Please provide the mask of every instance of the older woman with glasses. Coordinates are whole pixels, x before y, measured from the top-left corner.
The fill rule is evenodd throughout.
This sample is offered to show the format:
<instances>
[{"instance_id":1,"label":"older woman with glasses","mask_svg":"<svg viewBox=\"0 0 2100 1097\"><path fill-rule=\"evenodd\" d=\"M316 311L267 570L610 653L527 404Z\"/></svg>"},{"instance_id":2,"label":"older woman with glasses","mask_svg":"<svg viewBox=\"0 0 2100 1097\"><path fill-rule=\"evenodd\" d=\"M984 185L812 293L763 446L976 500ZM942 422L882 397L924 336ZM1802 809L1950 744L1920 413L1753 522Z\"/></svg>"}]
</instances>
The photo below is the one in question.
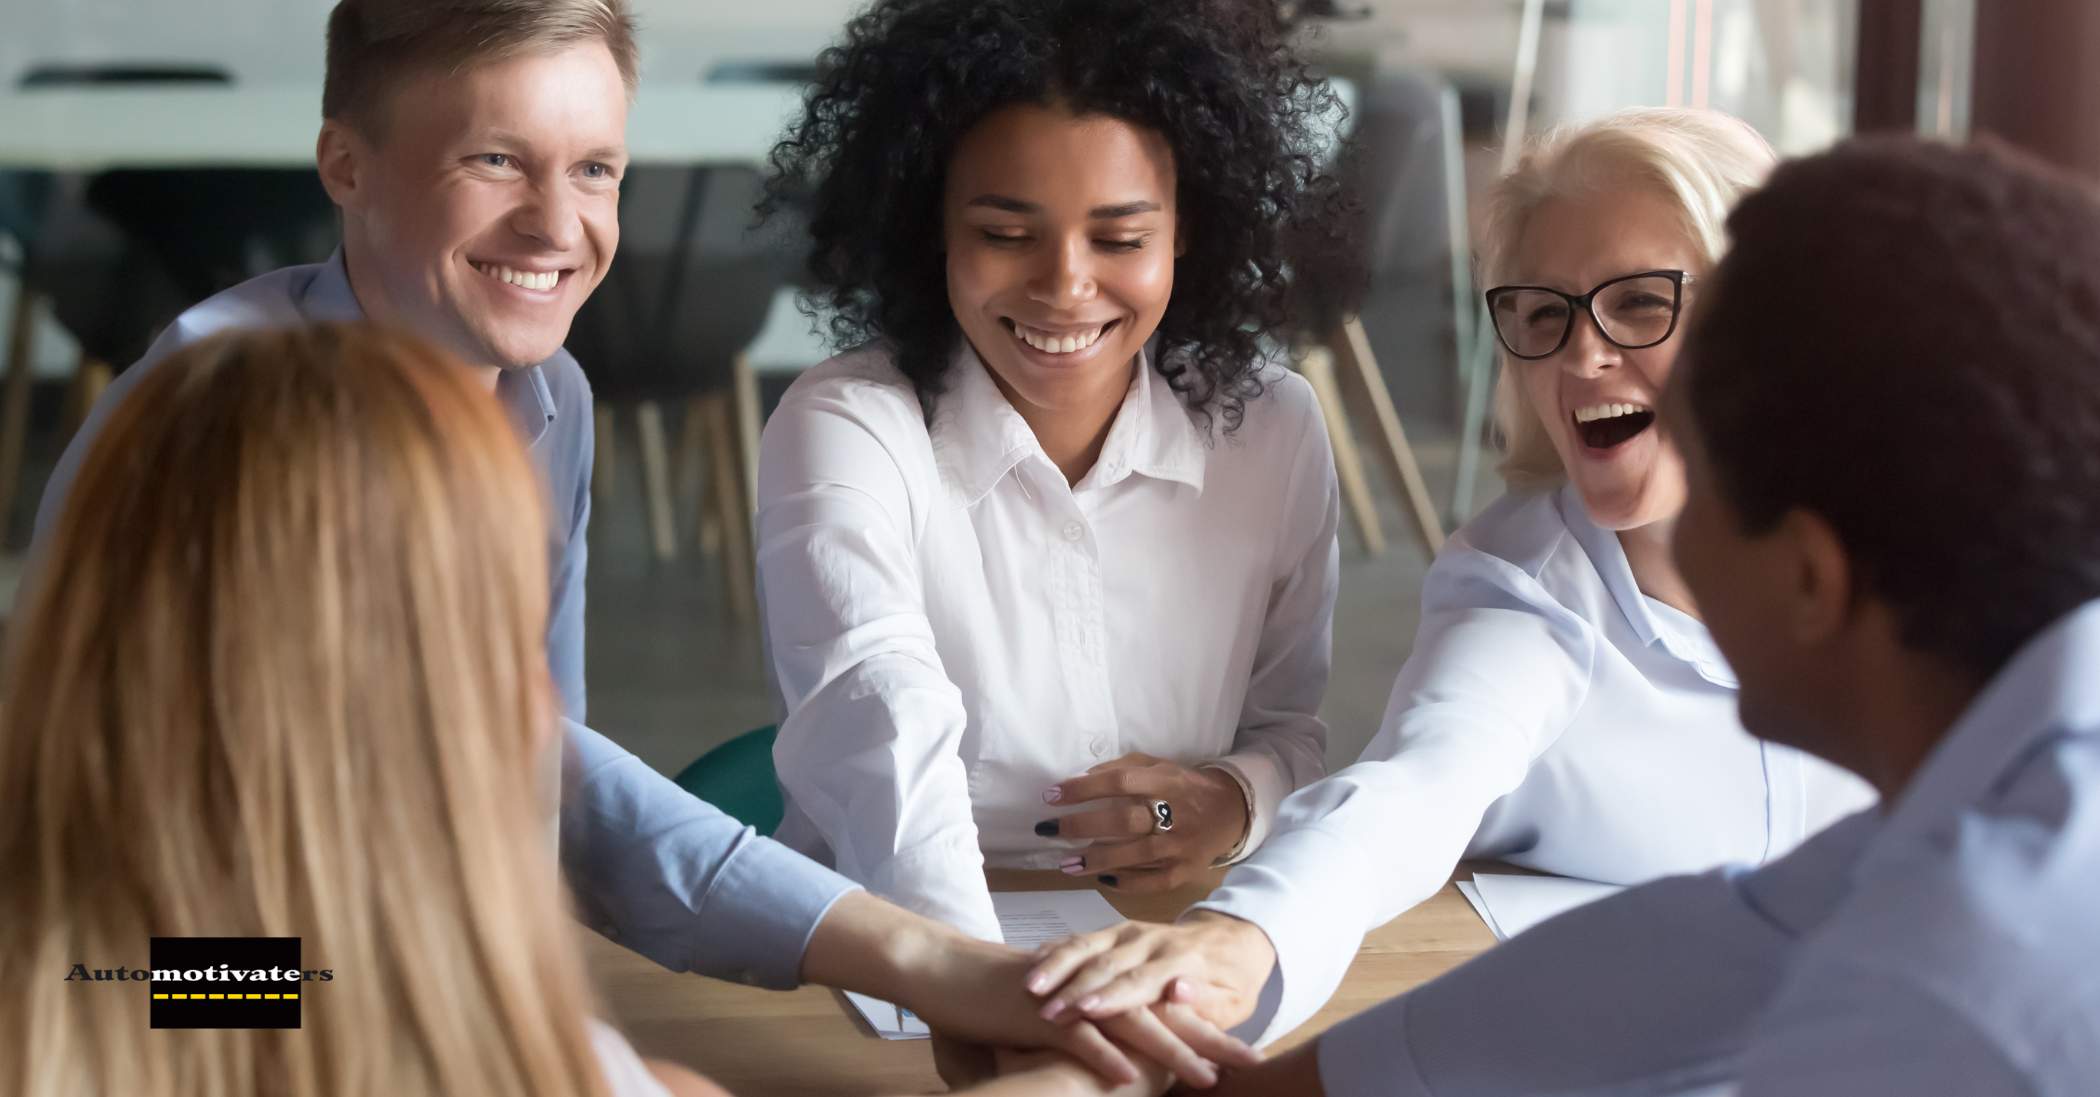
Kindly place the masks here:
<instances>
[{"instance_id":1,"label":"older woman with glasses","mask_svg":"<svg viewBox=\"0 0 2100 1097\"><path fill-rule=\"evenodd\" d=\"M1253 1016L1268 1037L1288 1032L1325 1002L1356 953L1360 935L1433 894L1462 857L1495 858L1563 875L1626 884L1729 862L1763 863L1873 798L1864 783L1812 757L1749 737L1736 718L1736 678L1714 645L1668 552L1669 532L1687 497L1684 465L1654 416L1703 272L1718 258L1727 210L1771 168L1772 151L1747 125L1707 111L1637 110L1543 136L1492 193L1485 239L1486 298L1505 357L1497 408L1510 492L1456 534L1427 575L1418 640L1395 685L1381 729L1358 762L1286 800L1266 847L1228 875L1221 889L1176 927L1118 927L1055 948L1030 976L1049 1013L1079 1017L1164 995L1202 1003L1215 1020L1237 1024Z\"/></svg>"}]
</instances>

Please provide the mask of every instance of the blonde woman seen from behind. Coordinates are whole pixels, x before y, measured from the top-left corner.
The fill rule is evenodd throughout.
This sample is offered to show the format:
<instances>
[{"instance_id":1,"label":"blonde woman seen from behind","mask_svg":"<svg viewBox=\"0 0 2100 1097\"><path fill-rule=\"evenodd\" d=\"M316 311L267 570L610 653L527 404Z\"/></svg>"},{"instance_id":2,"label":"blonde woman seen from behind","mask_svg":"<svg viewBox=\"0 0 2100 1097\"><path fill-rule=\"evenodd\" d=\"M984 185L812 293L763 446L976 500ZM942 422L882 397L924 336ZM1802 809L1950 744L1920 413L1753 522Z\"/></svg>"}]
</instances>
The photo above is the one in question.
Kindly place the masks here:
<instances>
[{"instance_id":1,"label":"blonde woman seen from behind","mask_svg":"<svg viewBox=\"0 0 2100 1097\"><path fill-rule=\"evenodd\" d=\"M1353 959L1361 935L1435 893L1463 857L1500 859L1554 873L1625 885L1727 863L1764 864L1873 798L1867 785L1821 760L1748 736L1736 716L1737 684L1669 555L1669 535L1687 498L1684 465L1654 414L1706 273L1721 255L1726 213L1773 165L1770 147L1741 121L1708 111L1640 109L1544 134L1490 195L1484 243L1486 298L1504 355L1497 409L1511 491L1454 535L1425 578L1420 627L1378 732L1357 763L1287 800L1270 842L1179 927L1126 927L1077 940L1031 974L1052 1015L1082 1015L1171 991L1177 978L1205 988L1213 1021L1238 1024L1251 1016L1270 1038L1286 1033L1324 1004Z\"/></svg>"},{"instance_id":2,"label":"blonde woman seen from behind","mask_svg":"<svg viewBox=\"0 0 2100 1097\"><path fill-rule=\"evenodd\" d=\"M547 585L542 485L497 402L451 356L410 338L359 327L327 326L206 338L169 356L114 413L84 460L9 639L0 741L0 1071L0 1092L55 1097L234 1097L721 1096L723 1091L687 1069L643 1060L596 1012L545 832L544 756L558 741L544 651ZM300 1029L152 1029L147 988L134 981L68 981L72 966L137 968L153 937L300 937L302 965L333 977L301 984ZM1146 1063L1140 1084L1116 1091L1074 1060L1040 1052L980 1097L1155 1092L1163 1074Z\"/></svg>"},{"instance_id":3,"label":"blonde woman seen from behind","mask_svg":"<svg viewBox=\"0 0 2100 1097\"><path fill-rule=\"evenodd\" d=\"M589 993L532 792L536 760L550 743L554 710L542 647L547 587L539 485L497 404L446 356L404 338L330 327L205 341L181 352L117 410L81 471L22 614L10 629L4 724L0 724L0 911L0 1047L0 1090L60 1097L77 1094L560 1095L642 1092L605 1081L637 1072L632 1050L589 1018ZM332 970L330 982L305 984L299 1030L149 1030L147 992L134 982L64 982L70 965L136 965L152 936L299 936L305 967Z\"/></svg>"}]
</instances>

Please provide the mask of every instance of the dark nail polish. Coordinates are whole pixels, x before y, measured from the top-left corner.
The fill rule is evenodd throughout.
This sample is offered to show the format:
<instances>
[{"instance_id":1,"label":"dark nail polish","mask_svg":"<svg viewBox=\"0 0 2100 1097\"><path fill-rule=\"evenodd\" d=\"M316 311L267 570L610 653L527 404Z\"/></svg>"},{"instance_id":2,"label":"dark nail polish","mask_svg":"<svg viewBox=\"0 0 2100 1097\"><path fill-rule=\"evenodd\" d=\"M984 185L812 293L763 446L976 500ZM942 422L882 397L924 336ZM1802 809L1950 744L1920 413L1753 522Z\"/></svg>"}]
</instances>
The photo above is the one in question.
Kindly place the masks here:
<instances>
[{"instance_id":1,"label":"dark nail polish","mask_svg":"<svg viewBox=\"0 0 2100 1097\"><path fill-rule=\"evenodd\" d=\"M1113 887L1117 885L1117 876L1109 874L1097 876L1097 880L1103 885Z\"/></svg>"},{"instance_id":2,"label":"dark nail polish","mask_svg":"<svg viewBox=\"0 0 2100 1097\"><path fill-rule=\"evenodd\" d=\"M1052 819L1039 822L1034 826L1034 831L1037 836L1046 837L1056 837L1059 832L1059 820Z\"/></svg>"}]
</instances>

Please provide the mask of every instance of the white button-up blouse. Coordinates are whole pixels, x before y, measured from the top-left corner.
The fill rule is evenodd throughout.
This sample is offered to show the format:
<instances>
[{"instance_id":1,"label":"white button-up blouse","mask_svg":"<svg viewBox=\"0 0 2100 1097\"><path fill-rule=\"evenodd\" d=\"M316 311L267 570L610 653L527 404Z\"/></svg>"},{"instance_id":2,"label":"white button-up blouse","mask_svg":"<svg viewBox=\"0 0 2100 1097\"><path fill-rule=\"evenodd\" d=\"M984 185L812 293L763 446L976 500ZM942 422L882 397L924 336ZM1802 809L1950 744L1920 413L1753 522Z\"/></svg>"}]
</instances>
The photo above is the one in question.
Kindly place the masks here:
<instances>
[{"instance_id":1,"label":"white button-up blouse","mask_svg":"<svg viewBox=\"0 0 2100 1097\"><path fill-rule=\"evenodd\" d=\"M1873 801L1872 788L1847 772L1790 748L1761 742L1740 727L1735 677L1701 622L1640 592L1616 534L1593 523L1572 487L1549 492L1512 493L1492 505L1452 538L1426 577L1414 651L1398 675L1380 730L1357 762L1287 800L1264 850L1236 868L1204 905L1261 925L1278 949L1281 998L1265 1035L1281 1036L1316 1011L1338 984L1364 934L1441 888L1460 857L1494 858L1563 875L1624 884L1731 863L1759 864L1782 855L1827 824Z\"/></svg>"},{"instance_id":2,"label":"white button-up blouse","mask_svg":"<svg viewBox=\"0 0 2100 1097\"><path fill-rule=\"evenodd\" d=\"M1337 569L1338 492L1323 422L1309 385L1294 374L1271 369L1237 432L1206 435L1144 357L1093 469L1069 485L966 343L951 366L930 426L913 387L879 348L836 356L795 381L764 430L758 493L758 572L771 660L786 712L774 757L789 808L778 837L887 897L988 939L999 937L982 866L1052 867L1072 844L1034 835L1038 820L1099 805L1049 808L1041 796L1050 785L1132 752L1229 767L1253 796L1253 849L1282 798L1324 773L1325 728L1316 715L1328 676Z\"/></svg>"}]
</instances>

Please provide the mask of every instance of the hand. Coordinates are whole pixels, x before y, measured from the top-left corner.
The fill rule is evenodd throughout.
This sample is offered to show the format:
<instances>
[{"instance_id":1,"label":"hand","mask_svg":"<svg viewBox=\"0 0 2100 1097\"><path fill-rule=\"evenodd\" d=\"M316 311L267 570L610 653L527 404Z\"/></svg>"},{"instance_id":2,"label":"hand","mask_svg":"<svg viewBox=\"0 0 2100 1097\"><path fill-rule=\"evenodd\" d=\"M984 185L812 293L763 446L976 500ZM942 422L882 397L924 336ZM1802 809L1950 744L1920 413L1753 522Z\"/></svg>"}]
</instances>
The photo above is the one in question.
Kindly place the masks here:
<instances>
[{"instance_id":1,"label":"hand","mask_svg":"<svg viewBox=\"0 0 2100 1097\"><path fill-rule=\"evenodd\" d=\"M1135 1081L1118 1085L1105 1084L1095 1075L1056 1053L1002 1052L995 1055L997 1071L1001 1076L997 1082L964 1091L972 1097L1157 1097L1175 1080L1163 1069L1149 1064L1141 1077Z\"/></svg>"},{"instance_id":2,"label":"hand","mask_svg":"<svg viewBox=\"0 0 2100 1097\"><path fill-rule=\"evenodd\" d=\"M1000 944L980 941L860 890L842 895L820 921L804 951L801 974L804 981L876 996L912 1009L933 1028L967 1043L1021 1047L1053 1047L1067 1052L1111 1079L1136 1078L1137 1066L1092 1024L1055 1025L1043 1019L1020 983L1029 956Z\"/></svg>"},{"instance_id":3,"label":"hand","mask_svg":"<svg viewBox=\"0 0 2100 1097\"><path fill-rule=\"evenodd\" d=\"M952 1038L941 1032L933 1032L930 1041L930 1048L938 1077L954 1092L996 1077L999 1072L994 1049L985 1045L975 1044Z\"/></svg>"},{"instance_id":4,"label":"hand","mask_svg":"<svg viewBox=\"0 0 2100 1097\"><path fill-rule=\"evenodd\" d=\"M1208 1092L1207 1097L1326 1097L1318 1065L1318 1039L1316 1038L1253 1069L1228 1073L1218 1086ZM1178 1095L1185 1092L1177 1088L1173 1092Z\"/></svg>"},{"instance_id":5,"label":"hand","mask_svg":"<svg viewBox=\"0 0 2100 1097\"><path fill-rule=\"evenodd\" d=\"M1039 996L1050 995L1039 1015L1051 1020L1113 1016L1164 1001L1187 1006L1225 1030L1249 1018L1277 960L1274 948L1264 931L1251 923L1212 911L1199 910L1173 925L1134 922L1044 945L1036 951L1036 964L1027 976L1027 989Z\"/></svg>"},{"instance_id":6,"label":"hand","mask_svg":"<svg viewBox=\"0 0 2100 1097\"><path fill-rule=\"evenodd\" d=\"M1039 822L1036 833L1047 837L1094 839L1092 844L1066 858L1059 868L1069 875L1093 874L1103 885L1130 892L1156 892L1186 885L1240 843L1250 823L1246 797L1232 777L1216 769L1198 769L1134 752L1046 790L1045 801L1062 805L1105 801L1102 807ZM1170 831L1156 831L1152 802L1165 800L1171 807L1174 825Z\"/></svg>"},{"instance_id":7,"label":"hand","mask_svg":"<svg viewBox=\"0 0 2100 1097\"><path fill-rule=\"evenodd\" d=\"M910 992L898 998L945 1038L1012 1049L1055 1049L1073 1057L1114 1083L1138 1081L1147 1063L1155 1063L1201 1089L1215 1083L1219 1064L1246 1068L1262 1061L1258 1052L1219 1029L1193 1009L1172 1002L1089 1019L1074 1015L1057 1024L1044 1019L1022 981L1035 960L1032 954L959 936L923 976L928 992ZM972 1065L952 1048L936 1054L945 1079L952 1072L967 1077Z\"/></svg>"},{"instance_id":8,"label":"hand","mask_svg":"<svg viewBox=\"0 0 2100 1097\"><path fill-rule=\"evenodd\" d=\"M1214 1072L1210 1064L1245 1065L1261 1061L1259 1054L1187 1009L1148 1012L1139 1017L1052 1023L1041 1016L1036 999L1024 987L1023 976L1035 964L1031 954L975 938L857 890L842 896L822 919L805 950L801 972L805 981L877 996L912 1009L934 1029L965 1042L1007 1047L1053 1048L1069 1054L1112 1081L1138 1079L1140 1067L1096 1025L1104 1025L1130 1049L1196 1082Z\"/></svg>"}]
</instances>

